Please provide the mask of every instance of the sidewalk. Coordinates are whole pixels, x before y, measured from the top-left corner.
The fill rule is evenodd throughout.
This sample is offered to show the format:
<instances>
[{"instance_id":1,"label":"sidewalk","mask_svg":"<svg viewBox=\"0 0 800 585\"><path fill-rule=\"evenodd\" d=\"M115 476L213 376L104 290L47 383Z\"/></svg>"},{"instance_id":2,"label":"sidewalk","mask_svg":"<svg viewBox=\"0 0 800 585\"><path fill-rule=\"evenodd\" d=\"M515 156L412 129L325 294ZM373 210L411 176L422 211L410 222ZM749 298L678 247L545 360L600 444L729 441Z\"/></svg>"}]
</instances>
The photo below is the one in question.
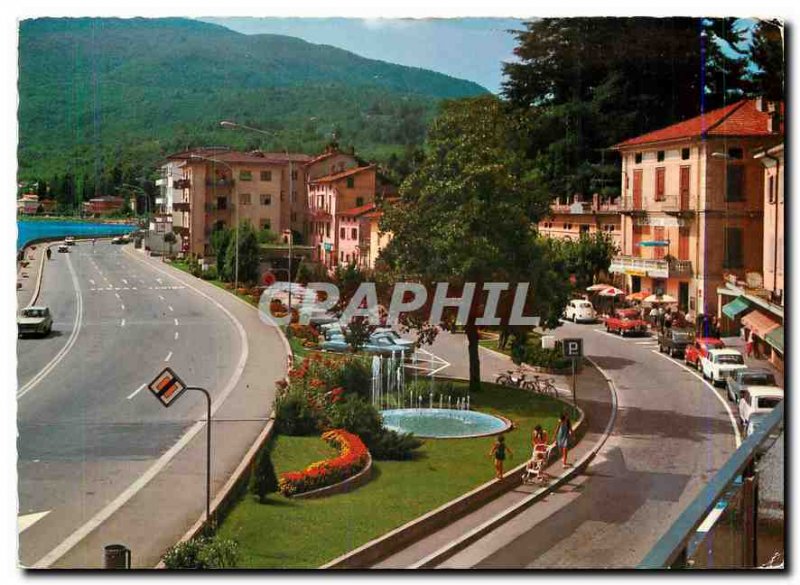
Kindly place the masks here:
<instances>
[{"instance_id":1,"label":"sidewalk","mask_svg":"<svg viewBox=\"0 0 800 585\"><path fill-rule=\"evenodd\" d=\"M20 309L28 305L32 299L36 289L41 264L45 257L45 251L48 244L44 243L39 243L25 248L24 253L24 258L29 264L24 268L20 262L17 263L17 308Z\"/></svg>"},{"instance_id":2,"label":"sidewalk","mask_svg":"<svg viewBox=\"0 0 800 585\"><path fill-rule=\"evenodd\" d=\"M408 568L493 518L504 510L522 501L542 487L538 485L521 485L421 540L387 557L372 567L379 569ZM602 435L612 415L612 401L607 382L600 372L591 366L585 366L578 376L578 405L584 410L588 424L586 432L574 450L570 451L569 462L574 463L590 452ZM573 493L575 483L581 481L581 476L577 476L534 505L548 515L563 505L561 494ZM493 353L492 366L484 368L484 359L488 352L482 352L482 379L491 381L497 368L509 369L510 360L503 365L497 353ZM572 468L563 469L559 460L548 467L548 471L554 478L568 471ZM563 376L554 376L560 389L565 387ZM514 465L524 462L527 452ZM562 398L568 397L561 393Z\"/></svg>"},{"instance_id":3,"label":"sidewalk","mask_svg":"<svg viewBox=\"0 0 800 585\"><path fill-rule=\"evenodd\" d=\"M784 387L784 373L766 359L758 359L754 357L747 357L745 349L745 341L738 336L733 337L722 337L721 340L725 343L726 347L738 350L744 357L744 363L750 368L754 368L765 369L772 372L775 376L776 380L781 387Z\"/></svg>"}]
</instances>

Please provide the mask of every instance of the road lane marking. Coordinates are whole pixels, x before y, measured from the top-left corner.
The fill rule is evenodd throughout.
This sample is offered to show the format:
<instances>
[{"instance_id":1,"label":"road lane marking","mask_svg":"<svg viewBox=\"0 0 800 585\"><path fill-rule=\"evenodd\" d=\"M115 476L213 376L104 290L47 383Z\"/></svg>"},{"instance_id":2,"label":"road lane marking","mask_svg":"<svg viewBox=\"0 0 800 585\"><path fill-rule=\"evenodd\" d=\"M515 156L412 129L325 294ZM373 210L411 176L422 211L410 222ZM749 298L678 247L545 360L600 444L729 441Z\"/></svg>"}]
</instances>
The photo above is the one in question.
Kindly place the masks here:
<instances>
[{"instance_id":1,"label":"road lane marking","mask_svg":"<svg viewBox=\"0 0 800 585\"><path fill-rule=\"evenodd\" d=\"M180 339L179 338L179 332L177 331L175 331L174 338L176 340Z\"/></svg>"},{"instance_id":2,"label":"road lane marking","mask_svg":"<svg viewBox=\"0 0 800 585\"><path fill-rule=\"evenodd\" d=\"M128 283L128 281L126 279L122 278L121 281L122 283L127 285Z\"/></svg>"},{"instance_id":3,"label":"road lane marking","mask_svg":"<svg viewBox=\"0 0 800 585\"><path fill-rule=\"evenodd\" d=\"M83 317L83 301L77 276L69 256L65 258L71 275L76 297L76 312L72 331L66 343L50 362L43 367L35 376L19 389L17 393L17 399L21 398L39 384L64 358L74 345L76 341L82 325Z\"/></svg>"},{"instance_id":4,"label":"road lane marking","mask_svg":"<svg viewBox=\"0 0 800 585\"><path fill-rule=\"evenodd\" d=\"M125 309L125 305L123 304L121 304L121 310L124 311Z\"/></svg>"},{"instance_id":5,"label":"road lane marking","mask_svg":"<svg viewBox=\"0 0 800 585\"><path fill-rule=\"evenodd\" d=\"M115 296L118 300L119 299L121 298L119 294L120 293L115 292Z\"/></svg>"},{"instance_id":6,"label":"road lane marking","mask_svg":"<svg viewBox=\"0 0 800 585\"><path fill-rule=\"evenodd\" d=\"M146 384L142 384L142 385L129 395L127 397L128 400L130 400L134 397L142 390L146 387Z\"/></svg>"},{"instance_id":7,"label":"road lane marking","mask_svg":"<svg viewBox=\"0 0 800 585\"><path fill-rule=\"evenodd\" d=\"M172 306L168 306L168 308L170 312L174 312L174 310Z\"/></svg>"},{"instance_id":8,"label":"road lane marking","mask_svg":"<svg viewBox=\"0 0 800 585\"><path fill-rule=\"evenodd\" d=\"M21 533L28 528L29 528L49 514L52 510L47 510L47 511L31 513L18 516L18 533Z\"/></svg>"},{"instance_id":9,"label":"road lane marking","mask_svg":"<svg viewBox=\"0 0 800 585\"><path fill-rule=\"evenodd\" d=\"M95 285L95 281L93 279L89 279L90 284L94 286Z\"/></svg>"},{"instance_id":10,"label":"road lane marking","mask_svg":"<svg viewBox=\"0 0 800 585\"><path fill-rule=\"evenodd\" d=\"M165 453L135 481L118 496L79 528L73 532L57 546L36 562L32 567L47 568L66 554L138 493L159 473L170 463L173 459L206 425L205 420L199 420ZM212 417L233 391L240 380L248 359L249 347L246 333L240 321L222 304L194 286L187 283L187 287L213 304L229 318L240 336L241 350L238 362L231 377L212 404ZM134 259L171 278L178 279L164 270L150 264L146 261L135 257L132 252L127 252ZM285 350L290 350L284 340Z\"/></svg>"},{"instance_id":11,"label":"road lane marking","mask_svg":"<svg viewBox=\"0 0 800 585\"><path fill-rule=\"evenodd\" d=\"M171 350L166 357L165 356L164 362L169 362L170 358L172 357L173 353Z\"/></svg>"},{"instance_id":12,"label":"road lane marking","mask_svg":"<svg viewBox=\"0 0 800 585\"><path fill-rule=\"evenodd\" d=\"M126 320L123 318L121 321L121 322L120 326L123 327L125 326Z\"/></svg>"},{"instance_id":13,"label":"road lane marking","mask_svg":"<svg viewBox=\"0 0 800 585\"><path fill-rule=\"evenodd\" d=\"M179 326L179 321L176 317L174 320L174 322L175 326Z\"/></svg>"},{"instance_id":14,"label":"road lane marking","mask_svg":"<svg viewBox=\"0 0 800 585\"><path fill-rule=\"evenodd\" d=\"M163 301L164 300L166 299L161 295L158 295L158 298Z\"/></svg>"},{"instance_id":15,"label":"road lane marking","mask_svg":"<svg viewBox=\"0 0 800 585\"><path fill-rule=\"evenodd\" d=\"M709 388L717 399L721 402L727 413L734 430L735 438L735 445L737 449L741 444L741 434L735 417L726 398L721 395L713 385L706 380L696 371L692 370L684 364L669 357L655 350L651 350L651 352L682 368L700 380L705 386Z\"/></svg>"}]
</instances>

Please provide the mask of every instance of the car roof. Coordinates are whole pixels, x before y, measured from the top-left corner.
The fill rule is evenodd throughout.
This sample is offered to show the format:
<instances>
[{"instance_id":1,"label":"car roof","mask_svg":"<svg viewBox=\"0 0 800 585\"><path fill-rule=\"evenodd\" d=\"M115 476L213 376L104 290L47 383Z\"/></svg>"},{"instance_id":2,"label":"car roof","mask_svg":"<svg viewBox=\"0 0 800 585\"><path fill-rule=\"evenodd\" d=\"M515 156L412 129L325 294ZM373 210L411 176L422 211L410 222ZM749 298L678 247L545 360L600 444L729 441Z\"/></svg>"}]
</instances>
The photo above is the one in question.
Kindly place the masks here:
<instances>
[{"instance_id":1,"label":"car roof","mask_svg":"<svg viewBox=\"0 0 800 585\"><path fill-rule=\"evenodd\" d=\"M750 375L750 374L761 375L772 375L774 378L774 373L766 369L762 368L747 368L749 369L742 373Z\"/></svg>"},{"instance_id":2,"label":"car roof","mask_svg":"<svg viewBox=\"0 0 800 585\"><path fill-rule=\"evenodd\" d=\"M721 339L717 338L705 337L699 337L695 339L699 343L704 343L721 344L723 343Z\"/></svg>"},{"instance_id":3,"label":"car roof","mask_svg":"<svg viewBox=\"0 0 800 585\"><path fill-rule=\"evenodd\" d=\"M784 390L776 386L749 386L747 390L751 396L760 397L766 397L771 396L783 398L784 396Z\"/></svg>"},{"instance_id":4,"label":"car roof","mask_svg":"<svg viewBox=\"0 0 800 585\"><path fill-rule=\"evenodd\" d=\"M25 307L21 310L49 310L49 307L45 306L40 306L36 305L38 306L31 306Z\"/></svg>"},{"instance_id":5,"label":"car roof","mask_svg":"<svg viewBox=\"0 0 800 585\"><path fill-rule=\"evenodd\" d=\"M714 356L721 355L737 355L741 356L742 354L737 350L729 348L720 348L718 349L713 349L709 350L709 354Z\"/></svg>"}]
</instances>

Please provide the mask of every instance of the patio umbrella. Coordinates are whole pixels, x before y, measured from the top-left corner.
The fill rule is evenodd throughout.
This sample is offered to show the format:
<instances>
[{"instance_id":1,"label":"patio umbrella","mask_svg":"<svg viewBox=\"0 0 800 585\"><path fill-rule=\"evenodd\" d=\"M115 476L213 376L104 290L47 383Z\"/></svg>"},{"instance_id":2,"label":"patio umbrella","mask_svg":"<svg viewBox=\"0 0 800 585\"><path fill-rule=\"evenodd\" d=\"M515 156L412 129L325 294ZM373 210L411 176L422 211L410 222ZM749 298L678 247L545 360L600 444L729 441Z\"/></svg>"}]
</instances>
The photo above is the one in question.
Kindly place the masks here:
<instances>
[{"instance_id":1,"label":"patio umbrella","mask_svg":"<svg viewBox=\"0 0 800 585\"><path fill-rule=\"evenodd\" d=\"M587 287L586 291L591 292L595 292L605 290L605 289L610 287L612 285L606 284L595 284L588 287Z\"/></svg>"},{"instance_id":2,"label":"patio umbrella","mask_svg":"<svg viewBox=\"0 0 800 585\"><path fill-rule=\"evenodd\" d=\"M677 303L677 299L667 294L662 295L651 295L647 297L643 300L644 303L657 304L666 304Z\"/></svg>"},{"instance_id":3,"label":"patio umbrella","mask_svg":"<svg viewBox=\"0 0 800 585\"><path fill-rule=\"evenodd\" d=\"M626 300L631 301L637 301L641 302L651 294L650 291L641 291L639 292L633 293L626 296Z\"/></svg>"},{"instance_id":4,"label":"patio umbrella","mask_svg":"<svg viewBox=\"0 0 800 585\"><path fill-rule=\"evenodd\" d=\"M625 291L612 286L606 286L608 287L599 292L599 296L606 297L614 297L622 295L625 295Z\"/></svg>"}]
</instances>

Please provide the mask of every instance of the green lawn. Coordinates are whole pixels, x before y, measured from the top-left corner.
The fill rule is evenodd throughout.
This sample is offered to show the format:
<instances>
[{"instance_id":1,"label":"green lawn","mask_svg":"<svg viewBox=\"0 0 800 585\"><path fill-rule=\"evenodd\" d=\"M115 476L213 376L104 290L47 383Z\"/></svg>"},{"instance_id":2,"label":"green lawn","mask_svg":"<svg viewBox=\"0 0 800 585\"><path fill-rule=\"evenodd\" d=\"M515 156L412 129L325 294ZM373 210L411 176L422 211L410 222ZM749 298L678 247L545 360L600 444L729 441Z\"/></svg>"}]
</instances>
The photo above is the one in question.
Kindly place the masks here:
<instances>
[{"instance_id":1,"label":"green lawn","mask_svg":"<svg viewBox=\"0 0 800 585\"><path fill-rule=\"evenodd\" d=\"M483 339L479 340L479 345L511 357L511 344L509 340L505 348L499 348L499 338L490 338L488 339ZM527 344L529 346L534 346L538 347L541 343L539 334L531 332L528 337Z\"/></svg>"},{"instance_id":2,"label":"green lawn","mask_svg":"<svg viewBox=\"0 0 800 585\"><path fill-rule=\"evenodd\" d=\"M375 473L369 483L349 493L313 500L291 500L276 494L269 497L269 504L258 504L249 494L237 503L220 528L220 535L237 540L242 554L241 566L256 568L314 568L433 509L493 478L493 465L488 453L494 438L427 440L414 461L375 461ZM507 443L515 453L508 463L511 468L526 460L530 453L529 438L534 424L542 424L551 434L563 405L549 398L485 383L480 393L471 395L472 409L501 414L514 421L519 427L507 434ZM278 473L299 469L328 455L331 451L320 438L278 436L273 442L273 462Z\"/></svg>"}]
</instances>

